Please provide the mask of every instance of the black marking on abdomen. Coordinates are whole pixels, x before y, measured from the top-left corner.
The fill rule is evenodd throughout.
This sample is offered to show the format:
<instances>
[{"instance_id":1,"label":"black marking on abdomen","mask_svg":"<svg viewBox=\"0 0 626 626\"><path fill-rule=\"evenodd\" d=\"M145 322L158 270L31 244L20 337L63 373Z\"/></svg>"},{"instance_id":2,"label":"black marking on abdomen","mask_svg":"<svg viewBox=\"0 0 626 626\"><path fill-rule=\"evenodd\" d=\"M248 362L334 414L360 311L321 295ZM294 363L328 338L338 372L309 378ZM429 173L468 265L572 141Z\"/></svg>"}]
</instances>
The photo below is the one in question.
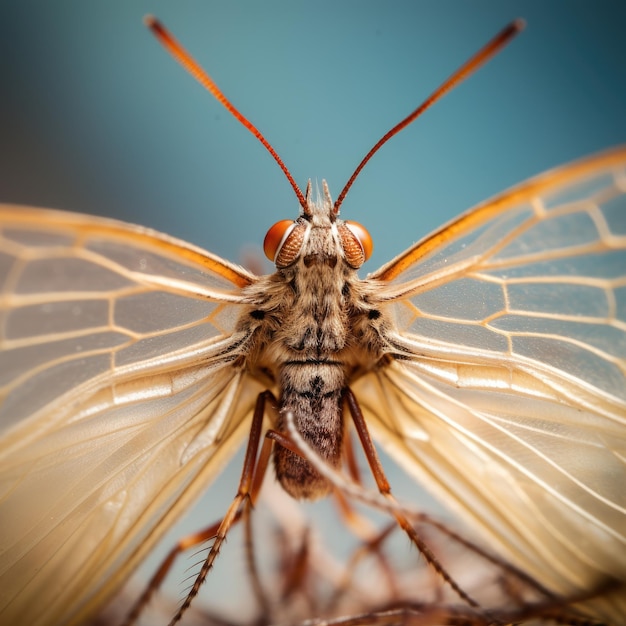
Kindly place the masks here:
<instances>
[{"instance_id":1,"label":"black marking on abdomen","mask_svg":"<svg viewBox=\"0 0 626 626\"><path fill-rule=\"evenodd\" d=\"M343 440L343 420L342 409L345 380L343 374L337 371L337 366L343 367L343 363L322 361L318 363L302 360L290 365L285 364L280 376L282 395L279 402L279 416L277 429L286 434L286 414L291 412L296 427L306 442L326 461L333 467L337 467L341 459ZM295 498L315 499L326 495L330 490L331 486L326 479L317 472L305 458L277 445L274 450L274 461L276 476L285 490ZM307 367L311 370L309 375L305 372Z\"/></svg>"}]
</instances>

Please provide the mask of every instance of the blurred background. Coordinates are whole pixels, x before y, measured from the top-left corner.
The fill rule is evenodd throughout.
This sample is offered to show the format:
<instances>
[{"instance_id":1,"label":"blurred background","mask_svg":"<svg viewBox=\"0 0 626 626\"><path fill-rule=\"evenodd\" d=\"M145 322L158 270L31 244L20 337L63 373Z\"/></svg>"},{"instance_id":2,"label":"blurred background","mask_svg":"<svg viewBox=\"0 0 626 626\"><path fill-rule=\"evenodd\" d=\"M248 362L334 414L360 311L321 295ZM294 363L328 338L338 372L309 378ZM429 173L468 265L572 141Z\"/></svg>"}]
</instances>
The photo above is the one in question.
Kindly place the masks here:
<instances>
[{"instance_id":1,"label":"blurred background","mask_svg":"<svg viewBox=\"0 0 626 626\"><path fill-rule=\"evenodd\" d=\"M184 239L234 261L241 261L248 246L260 244L268 227L277 220L297 216L298 204L282 173L257 141L241 127L166 54L141 22L146 12L157 15L210 73L231 100L267 136L300 185L326 179L335 198L359 161L376 140L430 94L443 80L513 18L525 17L528 27L500 55L382 149L364 170L342 207L342 217L361 221L374 236L375 253L362 272L369 272L463 210L543 170L626 141L626 39L623 34L626 6L622 1L515 2L365 1L271 2L191 1L176 3L154 0L83 2L79 0L3 0L0 9L0 201L80 211L140 223ZM212 496L200 519L189 523L189 529L213 521L223 513ZM237 462L224 493L233 495L240 466ZM409 490L414 505L422 502Z\"/></svg>"},{"instance_id":2,"label":"blurred background","mask_svg":"<svg viewBox=\"0 0 626 626\"><path fill-rule=\"evenodd\" d=\"M299 209L289 185L264 149L170 58L141 23L146 12L157 15L207 69L228 96L267 136L301 185L326 178L335 197L363 155L384 132L417 106L436 86L511 19L524 16L528 28L504 52L383 149L366 168L343 206L343 217L363 221L375 238L375 258L363 269L369 272L454 215L535 173L626 140L626 42L622 29L626 12L623 2L392 2L216 2L110 1L106 2L7 0L0 2L0 200L111 216L157 228L237 261L244 245L259 243L272 222L293 216Z\"/></svg>"}]
</instances>

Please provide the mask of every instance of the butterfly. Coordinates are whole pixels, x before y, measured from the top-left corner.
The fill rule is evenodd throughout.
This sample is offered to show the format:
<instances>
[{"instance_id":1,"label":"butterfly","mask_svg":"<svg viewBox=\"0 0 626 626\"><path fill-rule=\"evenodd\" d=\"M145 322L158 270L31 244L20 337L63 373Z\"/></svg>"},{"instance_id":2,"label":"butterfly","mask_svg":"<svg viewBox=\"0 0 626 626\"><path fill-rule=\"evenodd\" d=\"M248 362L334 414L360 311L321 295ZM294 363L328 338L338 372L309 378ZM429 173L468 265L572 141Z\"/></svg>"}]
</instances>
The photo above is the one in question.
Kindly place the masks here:
<instances>
[{"instance_id":1,"label":"butterfly","mask_svg":"<svg viewBox=\"0 0 626 626\"><path fill-rule=\"evenodd\" d=\"M391 130L369 153L334 203L326 186L320 199L300 192L277 156L298 197L302 212L297 219L278 222L267 234L265 250L277 265L276 273L261 277L200 249L149 229L83 215L14 206L0 207L0 424L0 621L13 624L78 624L89 618L141 562L158 538L201 493L250 433L251 415L282 432L292 418L333 466L342 458L344 403L361 413L374 436L414 476L447 501L488 538L491 548L561 598L580 599L584 614L615 623L625 612L626 552L624 465L626 428L626 148L618 148L543 174L463 214L362 280L355 273L371 251L369 236L359 225L339 219L339 207L354 178L378 147L430 105L434 97ZM289 493L309 498L331 488L308 461L279 445L274 448L277 478ZM519 27L519 23L480 52L470 66L475 69ZM217 98L275 154L265 140L224 98ZM435 94L439 97L468 73L467 64ZM320 422L303 424L306 416L325 416L325 433L315 434ZM177 47L156 22L150 23L167 47ZM187 56L178 57L198 79L205 80Z\"/></svg>"}]
</instances>

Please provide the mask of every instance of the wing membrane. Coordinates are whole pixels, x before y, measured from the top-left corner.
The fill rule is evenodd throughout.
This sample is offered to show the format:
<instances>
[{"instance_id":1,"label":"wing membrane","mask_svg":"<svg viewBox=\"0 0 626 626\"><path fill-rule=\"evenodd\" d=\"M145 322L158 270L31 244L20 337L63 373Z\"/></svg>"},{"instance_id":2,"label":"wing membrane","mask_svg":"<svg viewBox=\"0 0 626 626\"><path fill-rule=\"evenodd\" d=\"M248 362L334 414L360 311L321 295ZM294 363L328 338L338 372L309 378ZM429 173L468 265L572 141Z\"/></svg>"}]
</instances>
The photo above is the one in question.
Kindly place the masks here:
<instances>
[{"instance_id":1,"label":"wing membrane","mask_svg":"<svg viewBox=\"0 0 626 626\"><path fill-rule=\"evenodd\" d=\"M0 621L15 624L78 623L107 596L153 545L162 531L208 483L236 448L245 432L245 419L259 390L233 363L245 345L246 338L234 328L243 304L239 289L256 279L245 271L181 242L140 228L84 216L16 207L0 207L0 426L0 523L2 527L0 570Z\"/></svg>"},{"instance_id":2,"label":"wing membrane","mask_svg":"<svg viewBox=\"0 0 626 626\"><path fill-rule=\"evenodd\" d=\"M626 149L621 149L543 175L466 214L377 272L373 278L389 281L381 290L398 327L392 339L399 357L394 365L357 383L359 398L370 412L381 439L402 456L405 465L485 532L500 553L528 571L542 583L562 594L581 593L615 580L626 585L626 271ZM626 607L617 601L618 609L596 606L596 611L613 618Z\"/></svg>"},{"instance_id":3,"label":"wing membrane","mask_svg":"<svg viewBox=\"0 0 626 626\"><path fill-rule=\"evenodd\" d=\"M610 623L623 615L626 575L623 557L626 545L624 518L626 513L623 491L624 455L624 433L610 419L542 399L516 398L514 394L495 390L481 391L442 384L409 365L394 364L377 375L372 374L358 382L355 389L376 437L409 472L478 529L492 551L526 571L546 587L566 597L611 587L614 593L585 607L591 614Z\"/></svg>"}]
</instances>

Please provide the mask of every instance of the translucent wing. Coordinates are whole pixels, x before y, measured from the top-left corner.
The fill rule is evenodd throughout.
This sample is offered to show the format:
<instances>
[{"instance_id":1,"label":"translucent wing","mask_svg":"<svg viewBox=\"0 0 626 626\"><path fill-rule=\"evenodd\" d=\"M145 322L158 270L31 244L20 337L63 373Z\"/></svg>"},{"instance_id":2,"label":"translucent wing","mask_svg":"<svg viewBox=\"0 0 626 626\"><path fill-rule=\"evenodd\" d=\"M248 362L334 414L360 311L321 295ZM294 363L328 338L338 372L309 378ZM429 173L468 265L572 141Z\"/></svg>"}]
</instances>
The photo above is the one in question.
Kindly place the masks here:
<instances>
[{"instance_id":1,"label":"translucent wing","mask_svg":"<svg viewBox=\"0 0 626 626\"><path fill-rule=\"evenodd\" d=\"M626 614L626 362L626 149L621 148L540 176L462 216L376 272L371 278L382 281L381 298L397 323L390 340L398 357L393 364L360 380L354 387L380 438L414 475L430 486L482 530L496 552L515 563L556 592L571 595L617 584L616 595L597 602L588 610L609 621Z\"/></svg>"},{"instance_id":2,"label":"translucent wing","mask_svg":"<svg viewBox=\"0 0 626 626\"><path fill-rule=\"evenodd\" d=\"M233 362L245 349L246 337L234 327L243 305L240 289L256 280L252 275L198 249L150 231L92 217L9 206L0 208L0 620L5 624L77 624L112 591L157 540L160 534L207 483L235 450L246 429L242 421L259 389Z\"/></svg>"}]
</instances>

